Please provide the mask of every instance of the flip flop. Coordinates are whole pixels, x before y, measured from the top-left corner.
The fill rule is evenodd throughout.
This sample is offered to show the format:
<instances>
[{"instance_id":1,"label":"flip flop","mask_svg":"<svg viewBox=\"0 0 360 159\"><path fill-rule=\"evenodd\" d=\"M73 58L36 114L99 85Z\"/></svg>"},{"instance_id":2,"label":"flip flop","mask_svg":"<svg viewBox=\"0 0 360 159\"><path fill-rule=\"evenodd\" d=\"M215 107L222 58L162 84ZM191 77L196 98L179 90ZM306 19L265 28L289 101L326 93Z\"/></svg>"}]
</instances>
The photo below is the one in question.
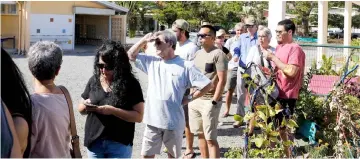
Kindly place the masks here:
<instances>
[{"instance_id":1,"label":"flip flop","mask_svg":"<svg viewBox=\"0 0 360 159\"><path fill-rule=\"evenodd\" d=\"M184 153L183 152L183 157L181 158L190 158L188 157L192 158L195 158L196 156L196 154L191 152L190 152L186 154ZM189 156L190 155L192 156Z\"/></svg>"},{"instance_id":2,"label":"flip flop","mask_svg":"<svg viewBox=\"0 0 360 159\"><path fill-rule=\"evenodd\" d=\"M231 114L226 113L228 114L223 114L223 116L221 117L225 118L229 116Z\"/></svg>"}]
</instances>

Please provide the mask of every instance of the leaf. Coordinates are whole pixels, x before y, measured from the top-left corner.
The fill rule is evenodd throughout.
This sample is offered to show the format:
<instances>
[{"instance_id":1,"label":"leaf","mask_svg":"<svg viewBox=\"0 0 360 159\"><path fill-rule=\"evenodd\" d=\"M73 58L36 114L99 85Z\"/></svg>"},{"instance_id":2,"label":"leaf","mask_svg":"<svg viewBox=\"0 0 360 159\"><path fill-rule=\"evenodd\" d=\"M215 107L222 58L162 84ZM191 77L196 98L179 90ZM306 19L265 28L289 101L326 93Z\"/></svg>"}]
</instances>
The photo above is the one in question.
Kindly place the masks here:
<instances>
[{"instance_id":1,"label":"leaf","mask_svg":"<svg viewBox=\"0 0 360 159\"><path fill-rule=\"evenodd\" d=\"M278 109L280 110L275 110L276 115L277 114L283 111L283 109Z\"/></svg>"},{"instance_id":2,"label":"leaf","mask_svg":"<svg viewBox=\"0 0 360 159\"><path fill-rule=\"evenodd\" d=\"M256 126L264 129L265 127L266 126L262 123L257 123L257 125Z\"/></svg>"},{"instance_id":3,"label":"leaf","mask_svg":"<svg viewBox=\"0 0 360 159\"><path fill-rule=\"evenodd\" d=\"M262 111L258 111L256 112L259 117L264 121L267 121L267 119L265 115Z\"/></svg>"},{"instance_id":4,"label":"leaf","mask_svg":"<svg viewBox=\"0 0 360 159\"><path fill-rule=\"evenodd\" d=\"M277 143L279 143L279 139L276 137L270 137L270 141Z\"/></svg>"},{"instance_id":5,"label":"leaf","mask_svg":"<svg viewBox=\"0 0 360 159\"><path fill-rule=\"evenodd\" d=\"M293 143L293 142L289 140L287 141L285 141L283 142L284 146L288 147L294 144Z\"/></svg>"},{"instance_id":6,"label":"leaf","mask_svg":"<svg viewBox=\"0 0 360 159\"><path fill-rule=\"evenodd\" d=\"M234 116L234 120L239 122L242 123L243 121L243 117L242 117L239 115L235 114Z\"/></svg>"},{"instance_id":7,"label":"leaf","mask_svg":"<svg viewBox=\"0 0 360 159\"><path fill-rule=\"evenodd\" d=\"M278 102L275 106L275 110L280 110L281 108L281 106Z\"/></svg>"},{"instance_id":8,"label":"leaf","mask_svg":"<svg viewBox=\"0 0 360 159\"><path fill-rule=\"evenodd\" d=\"M256 108L256 110L262 111L267 108L267 105L259 105L255 106Z\"/></svg>"},{"instance_id":9,"label":"leaf","mask_svg":"<svg viewBox=\"0 0 360 159\"><path fill-rule=\"evenodd\" d=\"M281 126L286 126L286 122L287 123L285 118L284 116L281 124Z\"/></svg>"},{"instance_id":10,"label":"leaf","mask_svg":"<svg viewBox=\"0 0 360 159\"><path fill-rule=\"evenodd\" d=\"M264 139L262 138L256 138L251 141L256 143L255 144L259 149L261 147L264 141Z\"/></svg>"},{"instance_id":11,"label":"leaf","mask_svg":"<svg viewBox=\"0 0 360 159\"><path fill-rule=\"evenodd\" d=\"M292 119L291 119L286 123L289 125L286 125L290 128L298 127L297 123Z\"/></svg>"},{"instance_id":12,"label":"leaf","mask_svg":"<svg viewBox=\"0 0 360 159\"><path fill-rule=\"evenodd\" d=\"M271 131L269 134L271 135L269 136L275 137L279 136L279 132L275 131Z\"/></svg>"},{"instance_id":13,"label":"leaf","mask_svg":"<svg viewBox=\"0 0 360 159\"><path fill-rule=\"evenodd\" d=\"M276 113L274 109L270 106L268 106L269 112L269 116L272 117L276 115Z\"/></svg>"},{"instance_id":14,"label":"leaf","mask_svg":"<svg viewBox=\"0 0 360 159\"><path fill-rule=\"evenodd\" d=\"M245 73L245 74L242 75L242 77L243 79L251 77L250 76L250 75Z\"/></svg>"},{"instance_id":15,"label":"leaf","mask_svg":"<svg viewBox=\"0 0 360 159\"><path fill-rule=\"evenodd\" d=\"M247 113L244 118L244 121L248 121L256 115L253 113Z\"/></svg>"}]
</instances>

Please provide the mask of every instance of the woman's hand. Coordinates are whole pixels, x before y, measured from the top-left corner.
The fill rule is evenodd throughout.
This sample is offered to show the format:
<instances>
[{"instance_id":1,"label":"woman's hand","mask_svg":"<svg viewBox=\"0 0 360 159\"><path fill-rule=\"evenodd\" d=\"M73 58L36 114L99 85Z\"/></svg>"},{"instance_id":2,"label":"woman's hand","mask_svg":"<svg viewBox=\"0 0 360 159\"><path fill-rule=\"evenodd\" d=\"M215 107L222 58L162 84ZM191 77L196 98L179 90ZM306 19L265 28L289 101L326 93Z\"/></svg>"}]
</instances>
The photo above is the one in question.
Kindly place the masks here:
<instances>
[{"instance_id":1,"label":"woman's hand","mask_svg":"<svg viewBox=\"0 0 360 159\"><path fill-rule=\"evenodd\" d=\"M94 112L105 115L112 115L113 113L113 109L116 108L110 105L104 105L102 106L90 107L86 107L86 111L90 112Z\"/></svg>"}]
</instances>

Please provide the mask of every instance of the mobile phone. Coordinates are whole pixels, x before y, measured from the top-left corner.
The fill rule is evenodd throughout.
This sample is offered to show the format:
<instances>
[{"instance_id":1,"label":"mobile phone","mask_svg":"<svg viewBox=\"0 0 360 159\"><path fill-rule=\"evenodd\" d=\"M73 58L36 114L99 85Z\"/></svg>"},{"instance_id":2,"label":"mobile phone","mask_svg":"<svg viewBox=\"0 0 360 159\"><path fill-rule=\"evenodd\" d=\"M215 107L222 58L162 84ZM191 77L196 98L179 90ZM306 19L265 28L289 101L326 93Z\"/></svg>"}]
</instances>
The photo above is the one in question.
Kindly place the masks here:
<instances>
[{"instance_id":1,"label":"mobile phone","mask_svg":"<svg viewBox=\"0 0 360 159\"><path fill-rule=\"evenodd\" d=\"M96 107L98 106L90 103L84 103L85 106L90 107Z\"/></svg>"}]
</instances>

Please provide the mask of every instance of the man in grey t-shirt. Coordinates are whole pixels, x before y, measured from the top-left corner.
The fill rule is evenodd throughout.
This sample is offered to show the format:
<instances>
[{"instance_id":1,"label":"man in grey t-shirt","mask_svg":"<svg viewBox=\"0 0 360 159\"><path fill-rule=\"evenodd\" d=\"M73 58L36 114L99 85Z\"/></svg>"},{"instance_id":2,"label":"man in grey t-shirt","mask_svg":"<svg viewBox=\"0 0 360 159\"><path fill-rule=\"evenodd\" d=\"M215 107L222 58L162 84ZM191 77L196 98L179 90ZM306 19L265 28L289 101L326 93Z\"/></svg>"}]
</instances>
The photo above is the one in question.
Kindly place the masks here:
<instances>
[{"instance_id":1,"label":"man in grey t-shirt","mask_svg":"<svg viewBox=\"0 0 360 159\"><path fill-rule=\"evenodd\" d=\"M185 60L174 54L177 40L174 31L166 30L158 32L154 35L148 34L143 38L128 51L128 53L130 60L135 61L136 67L138 68L148 75L148 89L143 121L147 125L145 129L141 154L144 157L155 157L155 154L159 154L163 142L168 151L168 158L173 157L177 158L181 157L182 138L185 125L185 121L184 112L182 106L193 100L202 96L211 88L210 80L197 69L192 62ZM143 54L138 54L140 48L150 41L155 41L156 53L159 57ZM198 91L188 96L184 97L185 90L191 87L196 87Z\"/></svg>"}]
</instances>

